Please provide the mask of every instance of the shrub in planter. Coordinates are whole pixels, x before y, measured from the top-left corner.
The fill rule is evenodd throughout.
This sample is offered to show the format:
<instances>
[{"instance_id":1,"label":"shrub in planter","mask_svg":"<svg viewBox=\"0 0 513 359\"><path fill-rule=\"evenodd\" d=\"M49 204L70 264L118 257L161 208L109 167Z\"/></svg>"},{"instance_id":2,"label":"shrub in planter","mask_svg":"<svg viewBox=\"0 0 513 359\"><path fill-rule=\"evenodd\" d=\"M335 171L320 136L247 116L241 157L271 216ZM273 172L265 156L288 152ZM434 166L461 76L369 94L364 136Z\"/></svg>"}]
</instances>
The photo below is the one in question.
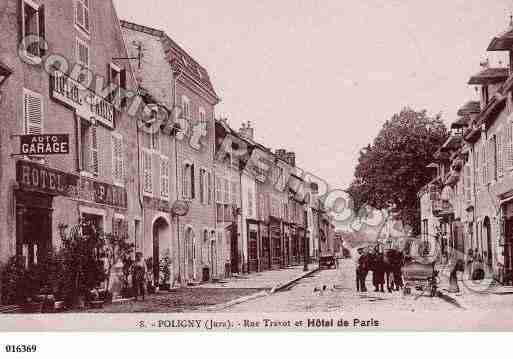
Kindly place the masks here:
<instances>
[{"instance_id":1,"label":"shrub in planter","mask_svg":"<svg viewBox=\"0 0 513 359\"><path fill-rule=\"evenodd\" d=\"M159 266L160 278L159 289L164 290L169 290L170 288L171 270L171 259L168 252L160 261Z\"/></svg>"}]
</instances>

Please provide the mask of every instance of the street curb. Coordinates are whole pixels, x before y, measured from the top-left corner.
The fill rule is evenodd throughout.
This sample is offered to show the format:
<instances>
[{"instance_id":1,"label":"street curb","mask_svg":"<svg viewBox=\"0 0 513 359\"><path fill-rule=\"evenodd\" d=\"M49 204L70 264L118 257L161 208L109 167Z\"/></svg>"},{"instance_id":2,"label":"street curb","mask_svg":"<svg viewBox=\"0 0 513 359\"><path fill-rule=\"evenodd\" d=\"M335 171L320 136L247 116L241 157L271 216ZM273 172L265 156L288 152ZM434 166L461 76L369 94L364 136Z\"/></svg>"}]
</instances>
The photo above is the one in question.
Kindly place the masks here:
<instances>
[{"instance_id":1,"label":"street curb","mask_svg":"<svg viewBox=\"0 0 513 359\"><path fill-rule=\"evenodd\" d=\"M271 295L284 289L304 278L320 270L320 268L318 267L311 270L309 271L304 273L297 277L284 283L280 283L274 286L269 293L269 295Z\"/></svg>"},{"instance_id":2,"label":"street curb","mask_svg":"<svg viewBox=\"0 0 513 359\"><path fill-rule=\"evenodd\" d=\"M223 303L207 308L209 310L222 310L233 306L239 304L256 299L270 295L270 294L267 290L263 290L261 291L256 293L252 295L241 297L225 303Z\"/></svg>"}]
</instances>

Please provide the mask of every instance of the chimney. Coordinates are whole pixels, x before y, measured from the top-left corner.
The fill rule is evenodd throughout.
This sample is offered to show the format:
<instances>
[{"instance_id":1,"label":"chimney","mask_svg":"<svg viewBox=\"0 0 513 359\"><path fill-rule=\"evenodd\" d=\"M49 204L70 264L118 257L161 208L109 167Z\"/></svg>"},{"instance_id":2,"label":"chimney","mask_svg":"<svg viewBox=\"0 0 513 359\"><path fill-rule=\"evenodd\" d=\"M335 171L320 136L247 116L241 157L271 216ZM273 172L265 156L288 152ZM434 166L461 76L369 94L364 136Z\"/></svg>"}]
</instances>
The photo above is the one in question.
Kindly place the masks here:
<instances>
[{"instance_id":1,"label":"chimney","mask_svg":"<svg viewBox=\"0 0 513 359\"><path fill-rule=\"evenodd\" d=\"M287 161L291 166L295 167L296 165L296 154L293 152L287 152L286 156L287 160Z\"/></svg>"},{"instance_id":2,"label":"chimney","mask_svg":"<svg viewBox=\"0 0 513 359\"><path fill-rule=\"evenodd\" d=\"M276 156L282 160L286 161L287 163L286 157L287 151L284 149L277 149L275 152Z\"/></svg>"},{"instance_id":3,"label":"chimney","mask_svg":"<svg viewBox=\"0 0 513 359\"><path fill-rule=\"evenodd\" d=\"M251 124L249 121L246 125L246 123L243 123L241 128L239 130L239 135L243 138L249 139L252 140L254 139L254 130L251 126Z\"/></svg>"}]
</instances>

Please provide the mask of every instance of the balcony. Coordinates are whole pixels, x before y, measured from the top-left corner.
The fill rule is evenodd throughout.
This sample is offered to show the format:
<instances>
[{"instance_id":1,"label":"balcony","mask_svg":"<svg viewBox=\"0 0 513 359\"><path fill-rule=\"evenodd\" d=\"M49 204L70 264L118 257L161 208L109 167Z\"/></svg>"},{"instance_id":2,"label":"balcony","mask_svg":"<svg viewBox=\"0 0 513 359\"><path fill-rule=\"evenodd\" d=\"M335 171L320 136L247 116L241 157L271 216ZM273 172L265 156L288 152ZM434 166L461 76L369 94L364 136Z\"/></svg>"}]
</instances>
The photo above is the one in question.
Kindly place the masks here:
<instances>
[{"instance_id":1,"label":"balcony","mask_svg":"<svg viewBox=\"0 0 513 359\"><path fill-rule=\"evenodd\" d=\"M74 110L78 116L88 120L92 118L110 128L114 129L114 122L115 110L113 104L109 102L81 84L60 71L55 71L51 77L50 87L50 92L53 99Z\"/></svg>"}]
</instances>

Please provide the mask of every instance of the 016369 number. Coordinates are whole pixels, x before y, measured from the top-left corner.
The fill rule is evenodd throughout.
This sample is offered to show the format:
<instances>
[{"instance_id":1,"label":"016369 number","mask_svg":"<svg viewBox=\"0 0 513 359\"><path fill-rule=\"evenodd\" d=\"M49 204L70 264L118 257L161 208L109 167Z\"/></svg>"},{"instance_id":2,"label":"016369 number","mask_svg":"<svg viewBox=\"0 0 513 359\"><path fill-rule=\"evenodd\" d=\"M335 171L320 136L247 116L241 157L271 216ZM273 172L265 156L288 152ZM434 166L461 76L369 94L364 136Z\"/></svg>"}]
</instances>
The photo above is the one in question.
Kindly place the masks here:
<instances>
[{"instance_id":1,"label":"016369 number","mask_svg":"<svg viewBox=\"0 0 513 359\"><path fill-rule=\"evenodd\" d=\"M5 345L5 351L8 353L32 353L37 351L37 345Z\"/></svg>"}]
</instances>

